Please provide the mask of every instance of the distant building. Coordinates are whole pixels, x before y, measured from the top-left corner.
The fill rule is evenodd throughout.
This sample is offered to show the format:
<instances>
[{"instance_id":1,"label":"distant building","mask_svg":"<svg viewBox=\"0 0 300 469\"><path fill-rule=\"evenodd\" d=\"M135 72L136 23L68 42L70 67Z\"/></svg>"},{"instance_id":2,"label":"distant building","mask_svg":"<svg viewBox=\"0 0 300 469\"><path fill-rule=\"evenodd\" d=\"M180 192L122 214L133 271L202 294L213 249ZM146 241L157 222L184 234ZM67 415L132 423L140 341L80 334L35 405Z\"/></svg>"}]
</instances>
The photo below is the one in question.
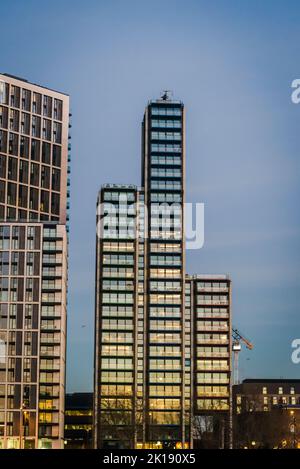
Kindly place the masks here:
<instances>
[{"instance_id":1,"label":"distant building","mask_svg":"<svg viewBox=\"0 0 300 469\"><path fill-rule=\"evenodd\" d=\"M245 379L242 383L233 386L233 430L234 447L279 448L297 448L300 442L300 379Z\"/></svg>"},{"instance_id":2,"label":"distant building","mask_svg":"<svg viewBox=\"0 0 300 469\"><path fill-rule=\"evenodd\" d=\"M300 407L300 379L246 379L240 384L233 386L233 413L238 414L245 412L253 412L269 411L275 408L280 407L287 408Z\"/></svg>"},{"instance_id":3,"label":"distant building","mask_svg":"<svg viewBox=\"0 0 300 469\"><path fill-rule=\"evenodd\" d=\"M92 448L92 426L93 418L92 414L93 404L93 393L73 393L71 394L66 394L65 403L65 449L87 449Z\"/></svg>"}]
</instances>

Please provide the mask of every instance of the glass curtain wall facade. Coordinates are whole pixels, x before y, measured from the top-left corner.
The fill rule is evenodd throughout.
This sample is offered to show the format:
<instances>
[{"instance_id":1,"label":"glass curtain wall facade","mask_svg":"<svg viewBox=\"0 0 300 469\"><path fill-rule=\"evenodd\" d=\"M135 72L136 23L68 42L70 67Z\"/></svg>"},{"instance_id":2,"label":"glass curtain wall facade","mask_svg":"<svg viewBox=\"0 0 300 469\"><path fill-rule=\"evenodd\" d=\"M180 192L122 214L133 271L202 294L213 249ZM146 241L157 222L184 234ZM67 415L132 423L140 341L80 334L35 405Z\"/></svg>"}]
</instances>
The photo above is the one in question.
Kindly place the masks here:
<instances>
[{"instance_id":1,"label":"glass curtain wall facade","mask_svg":"<svg viewBox=\"0 0 300 469\"><path fill-rule=\"evenodd\" d=\"M192 364L191 383L191 392L192 414L191 425L193 429L194 446L201 445L198 440L203 440L206 447L219 448L228 448L231 444L231 347L231 282L227 275L197 275L187 276L186 281L187 300L186 311L191 311L191 360Z\"/></svg>"},{"instance_id":2,"label":"glass curtain wall facade","mask_svg":"<svg viewBox=\"0 0 300 469\"><path fill-rule=\"evenodd\" d=\"M160 99L149 103L146 109L142 126L143 132L143 179L142 183L145 189L145 204L148 209L148 236L145 241L145 276L144 285L146 294L145 299L145 355L144 359L146 391L145 396L146 444L149 448L160 446L174 448L185 444L184 400L185 402L184 375L185 362L184 357L184 281L185 271L183 223L184 179L184 108L182 102Z\"/></svg>"},{"instance_id":3,"label":"glass curtain wall facade","mask_svg":"<svg viewBox=\"0 0 300 469\"><path fill-rule=\"evenodd\" d=\"M138 239L136 235L136 205L138 198L138 192L136 186L105 185L100 192L97 205L96 282L95 367L94 421L94 430L95 445L99 447L119 447L130 448L135 446L136 437L137 401L137 286L138 264Z\"/></svg>"},{"instance_id":4,"label":"glass curtain wall facade","mask_svg":"<svg viewBox=\"0 0 300 469\"><path fill-rule=\"evenodd\" d=\"M104 185L99 193L97 207L95 344L94 409L94 446L100 448L181 448L194 447L194 416L211 411L228 415L230 372L230 281L225 277L217 280L186 276L185 267L184 198L185 194L185 120L184 105L179 101L172 101L165 95L160 99L148 102L142 125L142 189L132 186ZM208 308L213 314L201 317L200 310L203 306L199 292L200 280L205 283L205 288L212 289L211 282L225 284L213 296ZM217 301L224 301L221 318L212 307L222 291L223 297ZM209 346L209 336L219 341L223 348L218 351ZM210 353L222 354L214 360ZM123 231L129 224L131 231Z\"/></svg>"},{"instance_id":5,"label":"glass curtain wall facade","mask_svg":"<svg viewBox=\"0 0 300 469\"><path fill-rule=\"evenodd\" d=\"M63 448L63 430L65 379L66 309L67 245L66 233L64 225L30 224L6 224L0 223L0 447L9 449L28 448Z\"/></svg>"},{"instance_id":6,"label":"glass curtain wall facade","mask_svg":"<svg viewBox=\"0 0 300 469\"><path fill-rule=\"evenodd\" d=\"M58 223L67 224L67 201L69 181L67 176L70 171L68 165L70 145L69 140L69 96L4 74L0 75L0 220L7 221L19 220L26 221L54 221Z\"/></svg>"},{"instance_id":7,"label":"glass curtain wall facade","mask_svg":"<svg viewBox=\"0 0 300 469\"><path fill-rule=\"evenodd\" d=\"M6 74L0 74L0 448L64 448L63 434L65 378L65 337L66 333L68 226L67 201L70 170L68 164L70 160L69 109L69 96Z\"/></svg>"}]
</instances>

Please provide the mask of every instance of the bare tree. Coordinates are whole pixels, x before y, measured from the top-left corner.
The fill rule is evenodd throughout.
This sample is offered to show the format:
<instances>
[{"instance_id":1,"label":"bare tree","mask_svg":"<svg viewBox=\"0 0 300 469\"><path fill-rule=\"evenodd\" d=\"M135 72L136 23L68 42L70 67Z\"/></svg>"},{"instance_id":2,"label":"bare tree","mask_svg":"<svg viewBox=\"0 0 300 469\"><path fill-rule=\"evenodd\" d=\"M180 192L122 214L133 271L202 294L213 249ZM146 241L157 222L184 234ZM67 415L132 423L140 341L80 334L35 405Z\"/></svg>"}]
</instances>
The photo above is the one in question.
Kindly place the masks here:
<instances>
[{"instance_id":1,"label":"bare tree","mask_svg":"<svg viewBox=\"0 0 300 469\"><path fill-rule=\"evenodd\" d=\"M229 410L225 413L221 402L217 402L211 409L193 416L192 421L192 438L193 438L195 447L204 448L218 448L223 449L228 444L229 418Z\"/></svg>"},{"instance_id":2,"label":"bare tree","mask_svg":"<svg viewBox=\"0 0 300 469\"><path fill-rule=\"evenodd\" d=\"M131 397L116 397L108 398L101 398L100 420L101 426L100 443L101 447L109 442L113 445L114 444L118 447L135 448L137 440L141 438L143 429L144 413L143 399L138 397L135 400Z\"/></svg>"}]
</instances>

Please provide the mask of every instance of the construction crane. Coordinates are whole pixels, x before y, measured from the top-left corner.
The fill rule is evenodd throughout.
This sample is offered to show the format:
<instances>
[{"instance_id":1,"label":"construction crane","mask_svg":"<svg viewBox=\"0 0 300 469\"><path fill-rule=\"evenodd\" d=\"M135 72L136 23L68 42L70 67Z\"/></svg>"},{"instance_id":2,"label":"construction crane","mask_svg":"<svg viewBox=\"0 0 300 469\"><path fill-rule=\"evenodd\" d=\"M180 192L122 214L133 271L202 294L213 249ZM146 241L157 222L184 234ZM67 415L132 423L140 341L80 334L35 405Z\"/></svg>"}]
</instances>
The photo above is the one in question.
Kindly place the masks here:
<instances>
[{"instance_id":1,"label":"construction crane","mask_svg":"<svg viewBox=\"0 0 300 469\"><path fill-rule=\"evenodd\" d=\"M238 384L239 380L238 365L239 356L239 352L240 352L242 347L241 343L244 343L247 349L252 350L253 348L253 344L240 333L237 328L233 327L232 328L232 335L233 341L232 346L234 365L234 371L233 380L234 384Z\"/></svg>"}]
</instances>

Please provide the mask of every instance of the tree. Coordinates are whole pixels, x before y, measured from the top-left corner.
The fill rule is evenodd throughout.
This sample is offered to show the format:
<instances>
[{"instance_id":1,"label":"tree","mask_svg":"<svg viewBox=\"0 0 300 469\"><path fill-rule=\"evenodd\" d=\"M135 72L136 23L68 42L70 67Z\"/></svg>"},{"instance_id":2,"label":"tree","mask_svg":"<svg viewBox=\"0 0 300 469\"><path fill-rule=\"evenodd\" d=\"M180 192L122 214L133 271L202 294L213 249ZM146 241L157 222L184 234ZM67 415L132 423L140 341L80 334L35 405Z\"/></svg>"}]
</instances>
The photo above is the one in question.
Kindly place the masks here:
<instances>
[{"instance_id":1,"label":"tree","mask_svg":"<svg viewBox=\"0 0 300 469\"><path fill-rule=\"evenodd\" d=\"M138 439L142 439L144 416L144 410L143 399L138 397L135 400L131 397L114 397L110 398L101 398L100 417L100 447L109 446L114 446L120 448L135 448Z\"/></svg>"},{"instance_id":2,"label":"tree","mask_svg":"<svg viewBox=\"0 0 300 469\"><path fill-rule=\"evenodd\" d=\"M225 412L220 401L205 411L194 416L192 420L192 436L195 448L217 448L222 449L229 445L229 410Z\"/></svg>"}]
</instances>

